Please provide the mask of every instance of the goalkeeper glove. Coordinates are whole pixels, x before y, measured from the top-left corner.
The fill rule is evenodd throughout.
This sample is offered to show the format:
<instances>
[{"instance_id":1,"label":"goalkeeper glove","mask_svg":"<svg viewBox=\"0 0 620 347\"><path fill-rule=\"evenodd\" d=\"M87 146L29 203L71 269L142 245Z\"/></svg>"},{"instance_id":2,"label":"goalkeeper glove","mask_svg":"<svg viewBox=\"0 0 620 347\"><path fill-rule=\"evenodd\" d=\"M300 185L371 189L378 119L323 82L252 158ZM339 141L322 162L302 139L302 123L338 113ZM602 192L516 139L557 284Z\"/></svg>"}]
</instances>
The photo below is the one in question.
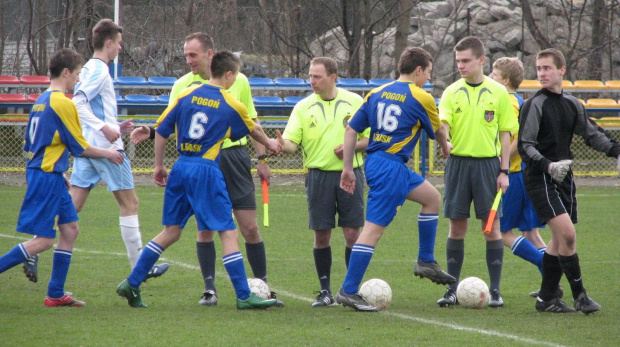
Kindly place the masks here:
<instances>
[{"instance_id":1,"label":"goalkeeper glove","mask_svg":"<svg viewBox=\"0 0 620 347\"><path fill-rule=\"evenodd\" d=\"M564 179L571 168L572 160L562 160L560 161L551 163L548 168L548 172L553 180L557 182L557 183L561 183Z\"/></svg>"}]
</instances>

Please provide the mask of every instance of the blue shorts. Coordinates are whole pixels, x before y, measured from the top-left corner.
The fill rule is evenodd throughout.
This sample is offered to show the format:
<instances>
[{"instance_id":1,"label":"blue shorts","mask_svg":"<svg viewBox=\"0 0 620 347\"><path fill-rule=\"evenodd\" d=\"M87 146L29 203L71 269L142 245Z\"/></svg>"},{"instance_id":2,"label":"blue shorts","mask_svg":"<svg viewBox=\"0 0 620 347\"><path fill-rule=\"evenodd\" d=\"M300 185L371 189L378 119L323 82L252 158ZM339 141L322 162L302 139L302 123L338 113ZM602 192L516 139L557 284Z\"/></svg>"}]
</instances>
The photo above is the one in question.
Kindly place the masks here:
<instances>
[{"instance_id":1,"label":"blue shorts","mask_svg":"<svg viewBox=\"0 0 620 347\"><path fill-rule=\"evenodd\" d=\"M376 152L368 154L365 164L366 179L369 189L367 204L367 215L366 220L380 226L387 227L394 218L398 211L405 201L409 193L423 183L425 179L408 168L400 157L383 152Z\"/></svg>"},{"instance_id":2,"label":"blue shorts","mask_svg":"<svg viewBox=\"0 0 620 347\"><path fill-rule=\"evenodd\" d=\"M236 229L232 215L232 205L227 192L224 179L217 162L201 158L181 156L171 170L168 178L164 196L162 224L166 226L177 225L183 228L191 216L195 214L198 230L223 231Z\"/></svg>"},{"instance_id":3,"label":"blue shorts","mask_svg":"<svg viewBox=\"0 0 620 347\"><path fill-rule=\"evenodd\" d=\"M117 165L104 158L97 158L75 157L72 170L71 180L71 184L81 188L92 188L102 180L108 185L107 191L113 191L133 189L134 185L133 177L129 159L123 151L122 152L124 159L123 164Z\"/></svg>"},{"instance_id":4,"label":"blue shorts","mask_svg":"<svg viewBox=\"0 0 620 347\"><path fill-rule=\"evenodd\" d=\"M503 197L502 202L503 215L500 219L500 232L506 232L516 228L520 231L530 231L536 228L543 227L535 211L532 203L527 194L523 181L523 172L517 172L509 174L509 187Z\"/></svg>"},{"instance_id":5,"label":"blue shorts","mask_svg":"<svg viewBox=\"0 0 620 347\"><path fill-rule=\"evenodd\" d=\"M67 188L64 177L61 173L49 173L36 169L27 169L26 173L27 183L27 188L23 203L19 215L16 231L33 235L49 238L56 238L56 231L54 228L56 216L58 216L58 224L65 224L77 221L78 216Z\"/></svg>"}]
</instances>

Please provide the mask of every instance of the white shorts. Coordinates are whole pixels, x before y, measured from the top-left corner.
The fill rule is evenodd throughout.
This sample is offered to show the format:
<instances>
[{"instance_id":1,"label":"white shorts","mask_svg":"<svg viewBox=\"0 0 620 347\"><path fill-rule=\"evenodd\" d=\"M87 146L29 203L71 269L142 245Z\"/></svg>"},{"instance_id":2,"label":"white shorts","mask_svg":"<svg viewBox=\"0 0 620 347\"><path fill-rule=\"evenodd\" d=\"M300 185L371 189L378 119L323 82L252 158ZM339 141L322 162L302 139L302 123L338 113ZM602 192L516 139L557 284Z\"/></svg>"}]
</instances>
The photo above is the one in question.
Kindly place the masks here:
<instances>
[{"instance_id":1,"label":"white shorts","mask_svg":"<svg viewBox=\"0 0 620 347\"><path fill-rule=\"evenodd\" d=\"M107 191L113 191L133 189L134 187L133 177L129 160L125 153L121 152L124 158L123 164L117 165L104 158L97 158L75 157L70 181L72 185L82 188L92 188L102 180L108 185Z\"/></svg>"}]
</instances>

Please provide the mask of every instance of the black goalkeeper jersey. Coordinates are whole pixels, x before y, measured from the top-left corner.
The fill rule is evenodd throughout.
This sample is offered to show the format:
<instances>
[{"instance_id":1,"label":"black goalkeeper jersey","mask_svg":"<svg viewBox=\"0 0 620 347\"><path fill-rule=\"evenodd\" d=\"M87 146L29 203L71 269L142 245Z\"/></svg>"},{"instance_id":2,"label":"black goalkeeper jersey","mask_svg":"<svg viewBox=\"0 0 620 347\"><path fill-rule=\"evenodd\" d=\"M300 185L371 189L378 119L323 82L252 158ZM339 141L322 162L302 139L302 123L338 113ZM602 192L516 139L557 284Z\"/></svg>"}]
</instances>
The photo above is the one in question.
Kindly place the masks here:
<instances>
[{"instance_id":1,"label":"black goalkeeper jersey","mask_svg":"<svg viewBox=\"0 0 620 347\"><path fill-rule=\"evenodd\" d=\"M520 111L520 126L518 144L519 152L528 169L537 172L546 172L550 163L561 160L574 158L570 149L573 133L582 136L586 144L597 151L604 152L607 156L615 158L620 154L620 146L610 135L588 118L584 107L578 99L570 95L554 93L546 89L541 89L532 97L525 101Z\"/></svg>"}]
</instances>

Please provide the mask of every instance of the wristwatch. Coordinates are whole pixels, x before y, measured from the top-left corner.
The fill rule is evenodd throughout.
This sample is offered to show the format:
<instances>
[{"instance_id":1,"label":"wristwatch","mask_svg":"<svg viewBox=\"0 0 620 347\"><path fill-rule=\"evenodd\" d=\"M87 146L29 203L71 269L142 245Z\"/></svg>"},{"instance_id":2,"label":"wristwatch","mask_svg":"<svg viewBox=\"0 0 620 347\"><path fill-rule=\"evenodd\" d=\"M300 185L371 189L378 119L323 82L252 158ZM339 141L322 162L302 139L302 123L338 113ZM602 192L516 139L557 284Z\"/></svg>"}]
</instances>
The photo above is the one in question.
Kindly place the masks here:
<instances>
[{"instance_id":1,"label":"wristwatch","mask_svg":"<svg viewBox=\"0 0 620 347\"><path fill-rule=\"evenodd\" d=\"M259 163L266 164L268 160L269 155L268 154L264 154L257 157L257 158L259 162Z\"/></svg>"},{"instance_id":2,"label":"wristwatch","mask_svg":"<svg viewBox=\"0 0 620 347\"><path fill-rule=\"evenodd\" d=\"M503 174L509 175L510 173L509 169L500 169L499 172L501 173L505 173Z\"/></svg>"}]
</instances>

